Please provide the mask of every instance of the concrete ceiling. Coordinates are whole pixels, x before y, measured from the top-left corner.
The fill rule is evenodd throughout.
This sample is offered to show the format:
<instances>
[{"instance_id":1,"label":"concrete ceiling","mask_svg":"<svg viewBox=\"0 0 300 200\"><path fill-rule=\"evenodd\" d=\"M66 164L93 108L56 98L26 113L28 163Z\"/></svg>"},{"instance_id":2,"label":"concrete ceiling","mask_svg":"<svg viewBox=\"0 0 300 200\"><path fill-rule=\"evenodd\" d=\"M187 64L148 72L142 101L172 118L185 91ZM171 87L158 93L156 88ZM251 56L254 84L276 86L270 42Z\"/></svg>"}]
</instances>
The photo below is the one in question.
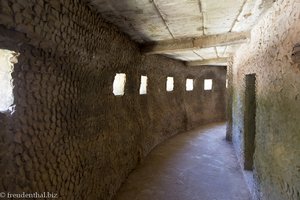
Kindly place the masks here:
<instances>
[{"instance_id":1,"label":"concrete ceiling","mask_svg":"<svg viewBox=\"0 0 300 200\"><path fill-rule=\"evenodd\" d=\"M147 49L144 53L155 54L161 54L179 60L201 64L211 64L226 65L226 58L230 56L239 46L243 42L247 40L246 33L250 31L253 26L261 16L272 4L275 0L87 0L90 7L100 13L105 19L119 27L122 31L129 35L133 40L139 43ZM227 34L236 33L234 36Z\"/></svg>"}]
</instances>

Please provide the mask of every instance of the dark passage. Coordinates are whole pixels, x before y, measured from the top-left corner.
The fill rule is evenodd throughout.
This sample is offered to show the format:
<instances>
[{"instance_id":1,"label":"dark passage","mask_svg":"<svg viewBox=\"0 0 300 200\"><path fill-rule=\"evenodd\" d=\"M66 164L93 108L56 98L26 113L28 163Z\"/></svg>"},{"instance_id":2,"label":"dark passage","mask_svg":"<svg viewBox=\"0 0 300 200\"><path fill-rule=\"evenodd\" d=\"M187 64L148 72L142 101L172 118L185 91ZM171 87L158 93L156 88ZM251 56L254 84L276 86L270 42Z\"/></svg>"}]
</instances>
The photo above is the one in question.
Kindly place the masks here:
<instances>
[{"instance_id":1,"label":"dark passage","mask_svg":"<svg viewBox=\"0 0 300 200\"><path fill-rule=\"evenodd\" d=\"M246 81L245 100L245 104L244 125L244 154L245 158L244 159L244 169L247 170L253 170L253 159L255 148L255 133L256 129L255 125L256 107L256 75L254 74L250 74L245 77Z\"/></svg>"}]
</instances>

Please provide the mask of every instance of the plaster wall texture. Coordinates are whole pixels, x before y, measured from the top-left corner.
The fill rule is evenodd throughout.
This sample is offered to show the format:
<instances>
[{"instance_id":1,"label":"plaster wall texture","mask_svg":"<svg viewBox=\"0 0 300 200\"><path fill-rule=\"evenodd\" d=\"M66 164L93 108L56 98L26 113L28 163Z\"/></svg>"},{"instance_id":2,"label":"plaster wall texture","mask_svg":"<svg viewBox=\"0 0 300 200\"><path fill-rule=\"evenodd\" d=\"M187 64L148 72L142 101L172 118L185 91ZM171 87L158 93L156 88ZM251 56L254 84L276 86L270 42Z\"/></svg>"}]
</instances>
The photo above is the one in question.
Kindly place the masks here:
<instances>
[{"instance_id":1,"label":"plaster wall texture","mask_svg":"<svg viewBox=\"0 0 300 200\"><path fill-rule=\"evenodd\" d=\"M20 53L12 75L15 112L0 114L0 169L1 173L0 190L14 193L29 192L55 192L62 199L111 199L127 176L157 144L175 134L207 122L225 120L225 83L226 69L221 67L188 68L181 63L161 56L147 56L141 55L138 45L134 43L125 35L121 33L112 25L105 22L80 0L0 0L0 48L7 49ZM125 96L114 96L112 90L115 73L126 73ZM139 95L140 75L148 75L148 87L146 95ZM215 78L213 91L203 92L203 80L207 77ZM166 76L173 76L175 80L174 92L166 93ZM194 92L185 92L185 79L192 76L195 80Z\"/></svg>"},{"instance_id":2,"label":"plaster wall texture","mask_svg":"<svg viewBox=\"0 0 300 200\"><path fill-rule=\"evenodd\" d=\"M250 183L252 186L252 190L255 199L270 200L280 200L287 199L296 200L300 199L300 173L299 169L300 163L300 127L299 123L300 117L299 91L300 87L300 65L292 62L291 57L293 47L299 42L300 28L300 2L297 0L278 0L259 23L253 29L251 35L251 41L240 48L234 56L233 69L233 132L232 139L239 158L240 162L244 164L244 139L243 134L244 127L245 91L245 75L256 73L256 130L254 164L254 182Z\"/></svg>"}]
</instances>

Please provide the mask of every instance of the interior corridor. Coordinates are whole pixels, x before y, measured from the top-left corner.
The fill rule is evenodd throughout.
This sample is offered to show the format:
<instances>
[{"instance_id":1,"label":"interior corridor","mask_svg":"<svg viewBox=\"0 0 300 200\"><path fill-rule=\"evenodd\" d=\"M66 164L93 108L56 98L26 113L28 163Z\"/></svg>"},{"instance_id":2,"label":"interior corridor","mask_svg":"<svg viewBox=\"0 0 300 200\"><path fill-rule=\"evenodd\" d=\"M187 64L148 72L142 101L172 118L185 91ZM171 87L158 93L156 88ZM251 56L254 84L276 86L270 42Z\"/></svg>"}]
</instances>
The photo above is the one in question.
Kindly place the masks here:
<instances>
[{"instance_id":1,"label":"interior corridor","mask_svg":"<svg viewBox=\"0 0 300 200\"><path fill-rule=\"evenodd\" d=\"M0 199L121 200L300 200L300 14L300 0L95 0L0 0Z\"/></svg>"},{"instance_id":2,"label":"interior corridor","mask_svg":"<svg viewBox=\"0 0 300 200\"><path fill-rule=\"evenodd\" d=\"M215 123L195 129L191 131L179 134L164 142L154 149L145 159L145 161L134 170L118 192L115 200L210 200L251 200L250 195L243 177L241 169L231 144L225 140L226 125L222 123Z\"/></svg>"}]
</instances>

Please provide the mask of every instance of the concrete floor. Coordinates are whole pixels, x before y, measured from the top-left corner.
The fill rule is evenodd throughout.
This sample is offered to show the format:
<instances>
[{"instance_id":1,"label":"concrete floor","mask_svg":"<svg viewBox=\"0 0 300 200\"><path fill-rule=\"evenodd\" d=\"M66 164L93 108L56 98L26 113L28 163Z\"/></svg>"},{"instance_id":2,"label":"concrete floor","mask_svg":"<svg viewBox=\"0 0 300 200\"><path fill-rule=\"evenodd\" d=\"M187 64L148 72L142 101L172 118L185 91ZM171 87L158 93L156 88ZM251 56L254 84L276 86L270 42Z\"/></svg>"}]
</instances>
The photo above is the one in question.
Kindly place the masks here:
<instances>
[{"instance_id":1,"label":"concrete floor","mask_svg":"<svg viewBox=\"0 0 300 200\"><path fill-rule=\"evenodd\" d=\"M151 152L142 164L137 167L130 175L116 195L115 200L250 200L250 194L243 178L242 172L234 153L232 145L225 140L225 124L218 123L205 126L198 129L177 135L168 140L157 147Z\"/></svg>"}]
</instances>

